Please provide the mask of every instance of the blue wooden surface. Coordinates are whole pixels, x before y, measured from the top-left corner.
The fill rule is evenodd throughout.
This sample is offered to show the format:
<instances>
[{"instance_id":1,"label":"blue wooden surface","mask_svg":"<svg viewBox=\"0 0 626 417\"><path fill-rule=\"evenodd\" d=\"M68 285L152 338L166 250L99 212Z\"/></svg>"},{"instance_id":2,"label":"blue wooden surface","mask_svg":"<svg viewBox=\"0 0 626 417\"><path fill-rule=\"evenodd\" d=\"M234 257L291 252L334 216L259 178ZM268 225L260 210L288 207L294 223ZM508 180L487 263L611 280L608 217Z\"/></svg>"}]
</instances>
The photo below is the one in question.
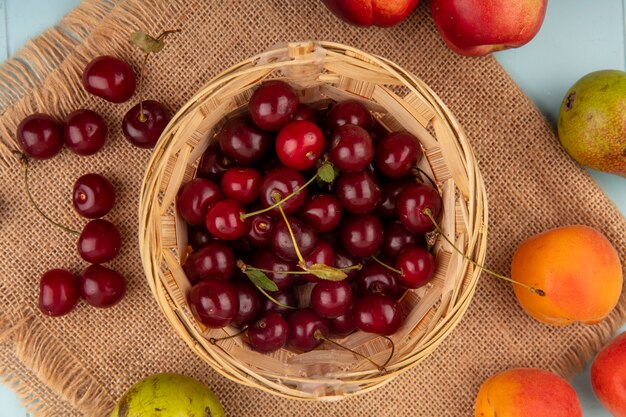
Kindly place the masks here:
<instances>
[{"instance_id":1,"label":"blue wooden surface","mask_svg":"<svg viewBox=\"0 0 626 417\"><path fill-rule=\"evenodd\" d=\"M595 70L611 68L624 70L626 63L626 32L623 25L626 20L626 8L623 0L550 0L546 19L539 34L532 42L521 48L497 53L496 57L529 97L533 100L551 122L556 120L561 100L571 84L587 73ZM53 24L81 1L78 0L0 0L0 62L8 57L29 39ZM581 400L585 417L610 417L609 413L602 409L591 391L588 367L571 381ZM626 179L612 175L590 171L598 183L623 213L626 214ZM0 417L22 417L26 414L10 387L0 385ZM619 330L626 331L626 326Z\"/></svg>"}]
</instances>

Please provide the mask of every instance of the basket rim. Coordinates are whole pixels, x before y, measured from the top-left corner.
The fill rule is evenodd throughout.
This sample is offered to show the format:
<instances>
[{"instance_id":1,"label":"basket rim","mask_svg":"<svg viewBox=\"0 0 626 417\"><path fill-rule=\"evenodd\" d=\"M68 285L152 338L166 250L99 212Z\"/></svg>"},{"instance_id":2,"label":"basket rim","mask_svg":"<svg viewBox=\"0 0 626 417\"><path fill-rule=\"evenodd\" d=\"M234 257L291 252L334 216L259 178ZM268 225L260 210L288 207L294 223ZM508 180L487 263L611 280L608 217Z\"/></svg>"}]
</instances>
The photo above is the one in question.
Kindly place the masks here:
<instances>
[{"instance_id":1,"label":"basket rim","mask_svg":"<svg viewBox=\"0 0 626 417\"><path fill-rule=\"evenodd\" d=\"M276 65L302 65L317 61L315 57L309 60L269 62L271 57L280 53L284 54L304 43L288 43L258 54L236 64L216 75L180 108L165 129L152 154L141 185L139 209L139 241L140 253L147 280L159 307L180 337L206 362L221 375L242 384L262 389L268 392L290 398L316 400L341 398L355 394L350 392L331 396L303 395L302 391L287 389L260 374L255 374L243 365L239 367L221 360L221 351L216 347L212 353L197 340L203 336L186 323L184 315L178 308L159 277L159 267L153 254L157 250L149 244L158 240L157 233L151 227L155 222L153 207L157 204L158 184L167 163L167 157L173 146L172 137L179 124L185 121L200 104L207 100L227 82L241 76L276 69ZM467 238L468 250L478 264L485 264L488 223L488 211L485 185L469 141L462 128L450 110L434 91L414 75L386 58L373 55L353 47L334 42L315 41L315 46L337 54L343 53L366 57L369 63L377 65L402 82L412 91L420 92L429 102L457 140L460 150L465 157L468 181L467 186L467 200L474 199L479 203L479 210L469 210L469 223L478 225ZM445 316L445 320L438 322L429 334L436 333L423 346L422 350L403 357L389 373L361 380L371 383L355 393L365 393L388 382L397 375L410 369L431 353L452 331L458 323L470 304L481 272L480 268L472 268L468 284L459 295L457 301ZM467 274L470 262L463 259L463 273Z\"/></svg>"}]
</instances>

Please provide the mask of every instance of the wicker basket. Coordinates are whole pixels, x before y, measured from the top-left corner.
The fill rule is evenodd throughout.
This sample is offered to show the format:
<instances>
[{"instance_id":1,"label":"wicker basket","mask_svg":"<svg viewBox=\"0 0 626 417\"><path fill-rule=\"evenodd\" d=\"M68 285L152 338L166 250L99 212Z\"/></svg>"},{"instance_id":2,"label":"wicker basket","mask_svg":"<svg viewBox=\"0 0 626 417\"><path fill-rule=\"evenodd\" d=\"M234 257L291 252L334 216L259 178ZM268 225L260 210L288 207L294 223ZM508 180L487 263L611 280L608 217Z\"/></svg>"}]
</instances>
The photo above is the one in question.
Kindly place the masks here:
<instances>
[{"instance_id":1,"label":"wicker basket","mask_svg":"<svg viewBox=\"0 0 626 417\"><path fill-rule=\"evenodd\" d=\"M375 389L416 364L432 353L459 321L470 303L480 271L442 239L438 239L434 247L438 266L434 279L427 286L407 292L399 301L405 318L402 326L391 338L395 344L395 351L384 373L362 358L327 343L308 353L296 353L284 348L269 355L251 351L239 336L213 344L209 340L236 333L235 328L207 329L194 320L186 301L190 285L181 267L181 258L187 253L187 227L175 210L175 198L179 187L193 177L199 160L227 116L243 112L255 86L269 78L280 78L290 83L305 103L319 103L330 100L357 99L370 109L375 118L388 130L407 130L419 138L426 156L418 167L435 180L443 197L444 207L441 223L443 232L475 262L483 263L486 247L487 210L484 185L467 138L449 110L424 83L389 61L343 45L327 42L304 42L275 48L242 62L219 75L197 93L174 117L157 144L147 170L141 192L139 240L143 265L150 286L160 307L176 331L194 351L221 374L237 382L289 398L306 399L335 399ZM384 338L356 331L339 342L381 363L390 355L390 344Z\"/></svg>"}]
</instances>

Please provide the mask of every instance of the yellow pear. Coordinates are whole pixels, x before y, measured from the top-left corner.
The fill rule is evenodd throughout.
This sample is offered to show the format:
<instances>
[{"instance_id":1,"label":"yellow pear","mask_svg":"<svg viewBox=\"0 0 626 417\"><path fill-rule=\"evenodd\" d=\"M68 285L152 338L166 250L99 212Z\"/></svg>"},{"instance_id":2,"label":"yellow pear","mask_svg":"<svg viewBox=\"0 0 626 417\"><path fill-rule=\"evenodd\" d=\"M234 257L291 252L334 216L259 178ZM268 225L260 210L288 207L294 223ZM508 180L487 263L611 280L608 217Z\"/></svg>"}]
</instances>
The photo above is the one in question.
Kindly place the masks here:
<instances>
[{"instance_id":1,"label":"yellow pear","mask_svg":"<svg viewBox=\"0 0 626 417\"><path fill-rule=\"evenodd\" d=\"M558 136L562 145L572 158L582 165L593 169L626 177L626 72L618 70L602 70L587 74L575 83L566 94L561 106L558 121Z\"/></svg>"}]
</instances>

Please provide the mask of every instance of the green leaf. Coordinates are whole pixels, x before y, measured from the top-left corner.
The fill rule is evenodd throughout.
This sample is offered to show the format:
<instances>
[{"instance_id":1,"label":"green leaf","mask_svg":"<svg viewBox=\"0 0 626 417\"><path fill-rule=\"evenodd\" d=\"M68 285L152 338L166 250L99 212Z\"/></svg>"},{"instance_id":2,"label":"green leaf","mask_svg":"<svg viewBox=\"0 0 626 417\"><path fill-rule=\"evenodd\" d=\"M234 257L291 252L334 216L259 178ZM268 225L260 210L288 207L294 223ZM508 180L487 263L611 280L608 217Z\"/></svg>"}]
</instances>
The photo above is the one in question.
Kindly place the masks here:
<instances>
[{"instance_id":1,"label":"green leaf","mask_svg":"<svg viewBox=\"0 0 626 417\"><path fill-rule=\"evenodd\" d=\"M146 33L141 31L136 31L138 32L133 32L130 36L130 42L137 46L141 49L146 53L157 52L161 51L165 45L163 39L158 39L153 37Z\"/></svg>"},{"instance_id":2,"label":"green leaf","mask_svg":"<svg viewBox=\"0 0 626 417\"><path fill-rule=\"evenodd\" d=\"M307 272L308 272L317 277L325 280L334 281L339 281L343 280L348 276L342 270L323 264L314 264L306 268Z\"/></svg>"},{"instance_id":3,"label":"green leaf","mask_svg":"<svg viewBox=\"0 0 626 417\"><path fill-rule=\"evenodd\" d=\"M336 173L332 164L328 163L324 163L320 167L317 172L318 177L327 183L331 183L335 180L336 174Z\"/></svg>"},{"instance_id":4,"label":"green leaf","mask_svg":"<svg viewBox=\"0 0 626 417\"><path fill-rule=\"evenodd\" d=\"M268 291L273 292L278 291L278 287L274 282L270 280L264 272L258 270L247 268L244 272L248 277L253 284L259 288Z\"/></svg>"}]
</instances>

